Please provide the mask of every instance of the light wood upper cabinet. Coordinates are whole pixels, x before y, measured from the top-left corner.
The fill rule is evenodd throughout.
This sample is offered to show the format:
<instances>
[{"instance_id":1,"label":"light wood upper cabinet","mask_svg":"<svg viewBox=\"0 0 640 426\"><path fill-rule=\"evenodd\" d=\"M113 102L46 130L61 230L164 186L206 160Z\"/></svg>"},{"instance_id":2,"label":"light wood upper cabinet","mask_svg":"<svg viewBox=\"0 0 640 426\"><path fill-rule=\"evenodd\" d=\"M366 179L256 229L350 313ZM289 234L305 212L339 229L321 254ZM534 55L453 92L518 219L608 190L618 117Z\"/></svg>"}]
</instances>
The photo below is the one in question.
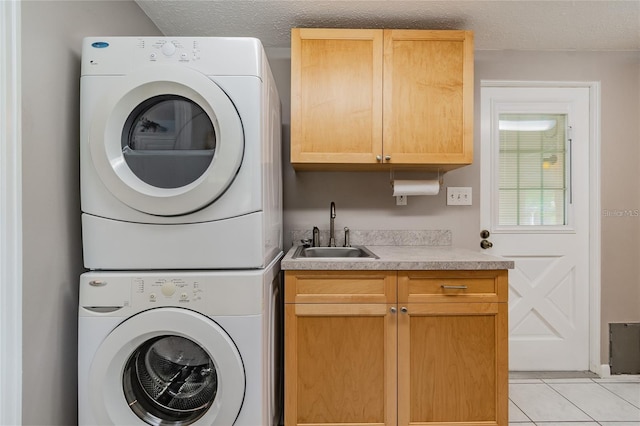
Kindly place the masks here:
<instances>
[{"instance_id":1,"label":"light wood upper cabinet","mask_svg":"<svg viewBox=\"0 0 640 426\"><path fill-rule=\"evenodd\" d=\"M468 31L304 29L292 29L291 118L291 161L296 169L335 170L383 170L391 168L419 168L445 171L472 163L473 153L473 33Z\"/></svg>"}]
</instances>

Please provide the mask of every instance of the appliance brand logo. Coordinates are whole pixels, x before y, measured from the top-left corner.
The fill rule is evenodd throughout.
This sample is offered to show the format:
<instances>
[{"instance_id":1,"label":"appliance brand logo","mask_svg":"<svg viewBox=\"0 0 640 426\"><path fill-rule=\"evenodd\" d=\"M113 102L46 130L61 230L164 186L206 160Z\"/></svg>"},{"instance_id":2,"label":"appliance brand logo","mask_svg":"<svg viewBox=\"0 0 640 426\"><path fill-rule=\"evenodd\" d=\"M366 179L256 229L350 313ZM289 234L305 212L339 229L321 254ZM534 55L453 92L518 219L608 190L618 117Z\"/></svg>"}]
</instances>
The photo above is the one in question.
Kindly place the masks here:
<instances>
[{"instance_id":1,"label":"appliance brand logo","mask_svg":"<svg viewBox=\"0 0 640 426\"><path fill-rule=\"evenodd\" d=\"M92 47L97 48L105 48L109 46L109 42L99 41L97 42L93 42L91 45Z\"/></svg>"}]
</instances>

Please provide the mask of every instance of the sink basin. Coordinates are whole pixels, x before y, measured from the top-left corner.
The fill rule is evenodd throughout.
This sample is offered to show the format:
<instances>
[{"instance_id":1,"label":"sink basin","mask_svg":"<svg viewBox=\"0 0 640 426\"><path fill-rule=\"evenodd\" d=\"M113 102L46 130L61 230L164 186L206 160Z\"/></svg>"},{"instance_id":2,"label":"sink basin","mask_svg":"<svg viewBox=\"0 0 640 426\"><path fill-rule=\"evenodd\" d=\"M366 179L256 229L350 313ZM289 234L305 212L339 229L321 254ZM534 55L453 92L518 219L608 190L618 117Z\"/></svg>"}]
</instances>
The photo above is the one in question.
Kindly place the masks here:
<instances>
[{"instance_id":1,"label":"sink basin","mask_svg":"<svg viewBox=\"0 0 640 426\"><path fill-rule=\"evenodd\" d=\"M378 257L366 248L361 246L345 247L309 247L299 246L292 256L294 259L301 258L366 258L377 259Z\"/></svg>"}]
</instances>

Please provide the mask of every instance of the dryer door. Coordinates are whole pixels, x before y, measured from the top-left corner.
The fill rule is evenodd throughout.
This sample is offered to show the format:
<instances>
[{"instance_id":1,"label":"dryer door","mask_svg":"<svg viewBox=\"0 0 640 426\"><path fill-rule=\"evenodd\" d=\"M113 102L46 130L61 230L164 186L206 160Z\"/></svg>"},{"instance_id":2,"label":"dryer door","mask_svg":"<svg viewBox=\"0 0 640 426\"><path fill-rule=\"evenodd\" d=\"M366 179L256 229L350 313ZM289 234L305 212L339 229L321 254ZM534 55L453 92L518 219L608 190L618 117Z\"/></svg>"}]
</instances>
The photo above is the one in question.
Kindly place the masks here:
<instances>
[{"instance_id":1,"label":"dryer door","mask_svg":"<svg viewBox=\"0 0 640 426\"><path fill-rule=\"evenodd\" d=\"M110 333L98 349L90 369L90 392L91 408L98 424L125 425L152 425L169 424L177 426L194 424L230 426L234 423L241 409L245 391L245 374L241 357L232 339L217 323L205 316L189 310L176 308L157 308L140 313L125 321Z\"/></svg>"},{"instance_id":2,"label":"dryer door","mask_svg":"<svg viewBox=\"0 0 640 426\"><path fill-rule=\"evenodd\" d=\"M225 92L208 77L193 70L175 65L158 64L131 75L124 76L106 98L99 101L89 129L89 144L92 161L102 181L115 197L134 209L153 215L170 216L187 214L207 206L220 196L230 185L238 172L244 154L244 138L242 124L236 108Z\"/></svg>"}]
</instances>

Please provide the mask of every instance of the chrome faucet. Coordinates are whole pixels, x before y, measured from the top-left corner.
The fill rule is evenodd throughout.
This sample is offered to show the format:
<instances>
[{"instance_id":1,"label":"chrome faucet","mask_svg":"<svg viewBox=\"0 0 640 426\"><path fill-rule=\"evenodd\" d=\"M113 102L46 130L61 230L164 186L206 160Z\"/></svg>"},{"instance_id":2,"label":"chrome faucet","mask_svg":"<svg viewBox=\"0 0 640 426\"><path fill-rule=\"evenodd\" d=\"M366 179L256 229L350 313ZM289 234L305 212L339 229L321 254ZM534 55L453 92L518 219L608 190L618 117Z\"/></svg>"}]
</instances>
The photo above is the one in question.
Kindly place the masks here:
<instances>
[{"instance_id":1,"label":"chrome faucet","mask_svg":"<svg viewBox=\"0 0 640 426\"><path fill-rule=\"evenodd\" d=\"M331 201L330 208L330 218L329 243L329 247L336 247L335 240L335 234L334 223L336 215L335 210L335 203Z\"/></svg>"}]
</instances>

